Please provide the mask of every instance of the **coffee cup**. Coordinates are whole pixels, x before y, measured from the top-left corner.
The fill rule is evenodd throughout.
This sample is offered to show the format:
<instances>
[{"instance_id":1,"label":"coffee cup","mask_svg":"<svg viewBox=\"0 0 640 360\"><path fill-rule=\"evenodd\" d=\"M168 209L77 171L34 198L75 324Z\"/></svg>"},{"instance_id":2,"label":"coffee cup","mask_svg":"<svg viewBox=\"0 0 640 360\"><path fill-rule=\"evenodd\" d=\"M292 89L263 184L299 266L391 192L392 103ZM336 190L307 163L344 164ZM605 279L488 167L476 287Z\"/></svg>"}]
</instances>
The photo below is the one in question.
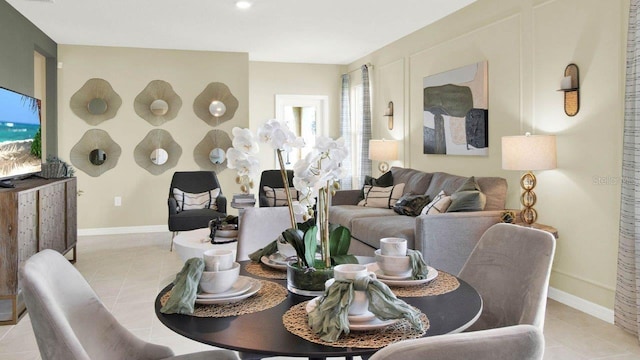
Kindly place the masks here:
<instances>
[{"instance_id":1,"label":"coffee cup","mask_svg":"<svg viewBox=\"0 0 640 360\"><path fill-rule=\"evenodd\" d=\"M213 294L220 293L229 290L238 279L240 271L240 264L236 262L233 262L231 267L225 270L211 271L203 271L199 284L202 291Z\"/></svg>"},{"instance_id":2,"label":"coffee cup","mask_svg":"<svg viewBox=\"0 0 640 360\"><path fill-rule=\"evenodd\" d=\"M288 243L283 243L279 241L276 242L278 252L282 257L287 258L292 257L297 255L295 248L290 244Z\"/></svg>"},{"instance_id":3,"label":"coffee cup","mask_svg":"<svg viewBox=\"0 0 640 360\"><path fill-rule=\"evenodd\" d=\"M368 271L367 266L358 264L342 264L334 267L334 279L329 279L325 285L327 287L327 283L331 282L329 286L335 281L352 281L364 277L370 277L374 279L376 278L375 273ZM354 293L354 297L348 311L348 315L360 315L364 314L368 311L369 301L365 289L355 289Z\"/></svg>"},{"instance_id":4,"label":"coffee cup","mask_svg":"<svg viewBox=\"0 0 640 360\"><path fill-rule=\"evenodd\" d=\"M232 250L228 249L209 249L204 252L203 256L205 264L205 271L211 271L211 272L227 270L232 268L234 263L234 254Z\"/></svg>"},{"instance_id":5,"label":"coffee cup","mask_svg":"<svg viewBox=\"0 0 640 360\"><path fill-rule=\"evenodd\" d=\"M407 240L403 238L390 237L380 239L380 246L381 254L387 256L407 256Z\"/></svg>"}]
</instances>

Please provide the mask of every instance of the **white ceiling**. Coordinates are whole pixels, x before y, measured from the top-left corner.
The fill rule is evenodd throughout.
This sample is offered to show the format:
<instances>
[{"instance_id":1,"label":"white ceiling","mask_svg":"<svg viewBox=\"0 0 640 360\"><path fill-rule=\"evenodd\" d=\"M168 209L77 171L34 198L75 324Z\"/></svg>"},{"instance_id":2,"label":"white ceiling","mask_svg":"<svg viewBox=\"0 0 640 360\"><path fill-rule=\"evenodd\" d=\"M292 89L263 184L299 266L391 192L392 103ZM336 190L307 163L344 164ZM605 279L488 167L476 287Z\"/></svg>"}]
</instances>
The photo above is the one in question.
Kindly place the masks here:
<instances>
[{"instance_id":1,"label":"white ceiling","mask_svg":"<svg viewBox=\"0 0 640 360\"><path fill-rule=\"evenodd\" d=\"M427 25L475 1L470 0L253 0L253 6L247 10L237 9L233 0L55 0L6 0L16 9L59 44L111 46L191 50L247 52L251 61L263 61L338 64L347 64Z\"/></svg>"}]
</instances>

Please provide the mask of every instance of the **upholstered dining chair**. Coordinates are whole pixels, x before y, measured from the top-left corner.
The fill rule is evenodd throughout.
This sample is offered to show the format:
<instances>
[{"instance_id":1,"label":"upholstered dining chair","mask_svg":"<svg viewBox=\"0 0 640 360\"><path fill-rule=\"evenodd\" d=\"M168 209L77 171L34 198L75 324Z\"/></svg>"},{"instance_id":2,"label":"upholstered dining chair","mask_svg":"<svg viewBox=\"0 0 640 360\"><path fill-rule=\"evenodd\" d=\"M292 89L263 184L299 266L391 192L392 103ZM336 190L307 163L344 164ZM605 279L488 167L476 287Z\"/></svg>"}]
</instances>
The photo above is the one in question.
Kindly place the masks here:
<instances>
[{"instance_id":1,"label":"upholstered dining chair","mask_svg":"<svg viewBox=\"0 0 640 360\"><path fill-rule=\"evenodd\" d=\"M188 231L203 228L207 228L210 220L217 218L223 218L227 216L226 211L227 200L223 194L215 172L209 171L191 171L189 172L175 172L172 179L169 191L168 202L168 229L172 232L171 249L173 244L173 238L179 231Z\"/></svg>"},{"instance_id":2,"label":"upholstered dining chair","mask_svg":"<svg viewBox=\"0 0 640 360\"><path fill-rule=\"evenodd\" d=\"M543 329L549 280L555 249L555 238L551 233L529 227L500 223L492 226L483 234L458 276L476 289L483 298L483 310L479 319L466 331L474 331L523 324L533 325Z\"/></svg>"},{"instance_id":3,"label":"upholstered dining chair","mask_svg":"<svg viewBox=\"0 0 640 360\"><path fill-rule=\"evenodd\" d=\"M43 360L102 360L126 359L131 360L178 359L182 360L209 359L229 360L238 358L234 352L226 350L216 350L176 356L170 348L142 341L122 326L106 308L93 290L82 276L66 258L56 251L48 249L35 254L27 260L21 270L24 297L41 356Z\"/></svg>"},{"instance_id":4,"label":"upholstered dining chair","mask_svg":"<svg viewBox=\"0 0 640 360\"><path fill-rule=\"evenodd\" d=\"M237 256L237 261L248 260L249 254L267 245L278 238L283 231L291 227L291 223L288 206L280 207L246 208L241 216L238 231ZM302 217L299 215L295 215L296 222L302 222Z\"/></svg>"},{"instance_id":5,"label":"upholstered dining chair","mask_svg":"<svg viewBox=\"0 0 640 360\"><path fill-rule=\"evenodd\" d=\"M270 203L267 194L264 188L266 186L273 189L280 189L284 188L284 184L280 170L266 170L262 172L259 186L258 190L259 204L260 207L268 207L272 206L273 199ZM293 189L293 170L286 170L289 186Z\"/></svg>"},{"instance_id":6,"label":"upholstered dining chair","mask_svg":"<svg viewBox=\"0 0 640 360\"><path fill-rule=\"evenodd\" d=\"M369 360L393 360L397 359L410 360L426 359L433 360L539 360L543 358L544 348L544 337L540 328L532 325L517 325L501 328L458 334L450 334L397 342L383 348L372 355Z\"/></svg>"}]
</instances>

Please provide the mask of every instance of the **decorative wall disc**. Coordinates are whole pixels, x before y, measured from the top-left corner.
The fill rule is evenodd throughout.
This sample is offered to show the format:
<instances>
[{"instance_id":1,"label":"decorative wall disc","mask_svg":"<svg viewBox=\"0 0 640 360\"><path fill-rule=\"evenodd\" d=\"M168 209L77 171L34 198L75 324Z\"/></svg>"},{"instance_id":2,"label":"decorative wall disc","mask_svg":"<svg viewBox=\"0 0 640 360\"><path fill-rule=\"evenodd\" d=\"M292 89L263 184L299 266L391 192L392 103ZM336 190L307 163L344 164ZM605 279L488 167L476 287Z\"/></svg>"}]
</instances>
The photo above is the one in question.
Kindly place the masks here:
<instances>
[{"instance_id":1,"label":"decorative wall disc","mask_svg":"<svg viewBox=\"0 0 640 360\"><path fill-rule=\"evenodd\" d=\"M99 78L94 78L87 81L70 99L70 107L75 114L89 124L95 126L106 120L112 119L116 114L122 103L122 100L107 81Z\"/></svg>"},{"instance_id":2,"label":"decorative wall disc","mask_svg":"<svg viewBox=\"0 0 640 360\"><path fill-rule=\"evenodd\" d=\"M222 83L216 82L212 82L195 98L193 105L194 112L197 116L211 126L216 126L225 121L232 119L239 105L237 98L232 94L228 86Z\"/></svg>"},{"instance_id":3,"label":"decorative wall disc","mask_svg":"<svg viewBox=\"0 0 640 360\"><path fill-rule=\"evenodd\" d=\"M172 87L169 83L162 80L153 80L136 97L134 103L135 112L142 118L155 126L159 126L166 122L174 119L177 115L182 105L182 101L179 95L175 93Z\"/></svg>"},{"instance_id":4,"label":"decorative wall disc","mask_svg":"<svg viewBox=\"0 0 640 360\"><path fill-rule=\"evenodd\" d=\"M175 142L170 133L162 129L155 129L150 131L140 143L136 147L134 151L134 157L135 161L138 165L154 175L158 175L176 166L182 153L182 148Z\"/></svg>"},{"instance_id":5,"label":"decorative wall disc","mask_svg":"<svg viewBox=\"0 0 640 360\"><path fill-rule=\"evenodd\" d=\"M93 177L97 177L116 166L118 160L121 154L121 147L116 143L112 139L106 131L98 129L92 129L87 131L70 151L70 160L73 165L84 172Z\"/></svg>"},{"instance_id":6,"label":"decorative wall disc","mask_svg":"<svg viewBox=\"0 0 640 360\"><path fill-rule=\"evenodd\" d=\"M225 154L227 149L233 145L230 137L225 131L219 130L210 130L205 136L196 146L194 149L194 160L199 165L202 170L212 170L218 173L226 169L227 165Z\"/></svg>"}]
</instances>

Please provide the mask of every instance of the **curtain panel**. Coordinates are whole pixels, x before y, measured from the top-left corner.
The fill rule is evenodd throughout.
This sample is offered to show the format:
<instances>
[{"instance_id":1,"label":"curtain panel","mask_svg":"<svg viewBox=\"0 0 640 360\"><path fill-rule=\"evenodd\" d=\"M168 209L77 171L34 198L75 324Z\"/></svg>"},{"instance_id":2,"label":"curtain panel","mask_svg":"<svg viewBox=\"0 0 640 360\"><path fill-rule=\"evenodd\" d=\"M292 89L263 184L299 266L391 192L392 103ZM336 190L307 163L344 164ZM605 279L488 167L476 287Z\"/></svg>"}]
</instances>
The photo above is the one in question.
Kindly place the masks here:
<instances>
[{"instance_id":1,"label":"curtain panel","mask_svg":"<svg viewBox=\"0 0 640 360\"><path fill-rule=\"evenodd\" d=\"M353 152L352 138L353 134L352 131L350 107L350 74L343 74L342 77L340 121L341 129L341 136L344 140L346 149ZM345 170L346 176L341 181L341 188L347 190L352 189L353 184L352 177L352 173L353 173L351 157L349 156L342 162L342 166Z\"/></svg>"},{"instance_id":2,"label":"curtain panel","mask_svg":"<svg viewBox=\"0 0 640 360\"><path fill-rule=\"evenodd\" d=\"M365 175L372 175L372 162L369 158L369 141L372 135L371 114L371 107L370 84L369 73L367 65L363 65L361 68L362 74L363 98L362 104L363 108L362 115L362 145L360 161L360 168L358 173L360 177L359 182L360 187L364 182Z\"/></svg>"}]
</instances>

